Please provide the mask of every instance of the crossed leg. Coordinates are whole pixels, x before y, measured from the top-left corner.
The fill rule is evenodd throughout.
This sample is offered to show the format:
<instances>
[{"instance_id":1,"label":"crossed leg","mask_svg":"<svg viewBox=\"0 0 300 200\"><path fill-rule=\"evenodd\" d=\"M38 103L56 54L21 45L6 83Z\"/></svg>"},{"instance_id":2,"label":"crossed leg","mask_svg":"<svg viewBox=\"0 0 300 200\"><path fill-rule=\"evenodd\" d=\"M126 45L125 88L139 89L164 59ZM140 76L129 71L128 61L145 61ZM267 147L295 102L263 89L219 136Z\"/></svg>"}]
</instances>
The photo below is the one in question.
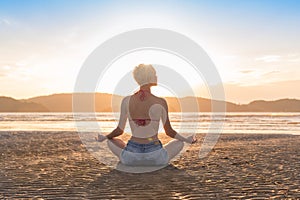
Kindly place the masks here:
<instances>
[{"instance_id":1,"label":"crossed leg","mask_svg":"<svg viewBox=\"0 0 300 200\"><path fill-rule=\"evenodd\" d=\"M164 145L164 147L167 151L169 159L169 161L173 158L182 150L184 146L184 142L181 141L176 139L171 140L171 141ZM123 149L125 148L126 144L121 139L113 138L114 139L107 140L107 143L109 148L113 154L115 154L120 160L120 156Z\"/></svg>"},{"instance_id":2,"label":"crossed leg","mask_svg":"<svg viewBox=\"0 0 300 200\"><path fill-rule=\"evenodd\" d=\"M184 142L181 141L176 139L174 139L168 142L168 143L164 145L164 147L167 151L169 157L169 161L173 158L182 150L184 146Z\"/></svg>"},{"instance_id":3,"label":"crossed leg","mask_svg":"<svg viewBox=\"0 0 300 200\"><path fill-rule=\"evenodd\" d=\"M107 144L112 153L115 154L120 160L120 156L122 151L125 147L126 145L121 139L113 138L114 139L107 140Z\"/></svg>"}]
</instances>

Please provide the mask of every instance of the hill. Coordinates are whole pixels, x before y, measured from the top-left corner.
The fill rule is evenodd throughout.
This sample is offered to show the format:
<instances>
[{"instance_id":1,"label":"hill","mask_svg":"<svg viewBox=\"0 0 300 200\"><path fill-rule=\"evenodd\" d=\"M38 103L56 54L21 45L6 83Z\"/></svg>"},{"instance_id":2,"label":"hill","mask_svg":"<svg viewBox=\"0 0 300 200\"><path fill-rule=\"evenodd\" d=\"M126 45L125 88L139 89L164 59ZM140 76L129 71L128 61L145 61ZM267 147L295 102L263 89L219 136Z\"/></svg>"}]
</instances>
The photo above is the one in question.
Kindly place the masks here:
<instances>
[{"instance_id":1,"label":"hill","mask_svg":"<svg viewBox=\"0 0 300 200\"><path fill-rule=\"evenodd\" d=\"M80 94L75 94L80 96L80 100L82 100L82 111L93 110L95 104L95 110L98 112L111 112L116 110L117 112L119 109L120 103L123 97L121 96L102 93L96 93L95 98L95 102L97 103L91 102L89 102L91 96L89 95L92 95L92 99L94 94L88 93L78 93ZM72 112L72 94L68 94L64 93L66 94L55 94L47 96L40 96L24 100L27 102L32 102L43 105L51 112Z\"/></svg>"},{"instance_id":2,"label":"hill","mask_svg":"<svg viewBox=\"0 0 300 200\"><path fill-rule=\"evenodd\" d=\"M37 103L31 102L26 102L19 100L14 99L10 97L0 97L0 112L48 112L49 110L42 105Z\"/></svg>"},{"instance_id":3,"label":"hill","mask_svg":"<svg viewBox=\"0 0 300 200\"><path fill-rule=\"evenodd\" d=\"M214 100L198 97L186 97L178 99L174 97L166 97L169 107L169 112L193 112L197 111L204 112L211 112L212 102L214 106L221 106L225 104L227 112L300 112L300 100L294 99L282 99L274 101L268 101L260 100L254 101L248 104L243 104L239 105L234 103ZM72 93L65 93L63 94L54 94L46 96L40 96L22 100L18 100L8 97L0 97L0 112L72 112ZM118 112L120 108L120 104L123 97L118 95L114 95L103 93L96 93L94 98L94 93L77 93L80 97L77 103L81 107L76 111L94 111L94 107L97 112Z\"/></svg>"}]
</instances>

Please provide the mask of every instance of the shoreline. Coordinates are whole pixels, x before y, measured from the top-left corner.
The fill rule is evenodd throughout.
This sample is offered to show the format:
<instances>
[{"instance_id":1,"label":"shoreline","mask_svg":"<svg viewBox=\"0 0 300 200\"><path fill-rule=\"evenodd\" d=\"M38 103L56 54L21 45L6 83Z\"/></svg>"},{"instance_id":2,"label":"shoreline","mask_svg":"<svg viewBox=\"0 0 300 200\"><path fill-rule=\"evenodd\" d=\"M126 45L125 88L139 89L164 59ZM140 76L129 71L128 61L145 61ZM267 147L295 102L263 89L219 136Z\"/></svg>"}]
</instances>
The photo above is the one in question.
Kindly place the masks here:
<instances>
[{"instance_id":1,"label":"shoreline","mask_svg":"<svg viewBox=\"0 0 300 200\"><path fill-rule=\"evenodd\" d=\"M67 198L71 199L82 198L109 199L113 198L128 199L153 199L157 198L168 199L174 198L199 199L243 199L247 198L280 199L284 198L293 199L300 199L300 148L300 135L264 134L221 134L217 144L207 157L199 159L197 154L200 147L203 135L197 135L200 141L193 145L189 146L179 159L173 161L165 168L152 172L141 174L132 174L115 170L102 164L89 153L82 144L77 132L56 131L52 132L0 131L0 147L1 151L0 158L0 199L11 198Z\"/></svg>"}]
</instances>

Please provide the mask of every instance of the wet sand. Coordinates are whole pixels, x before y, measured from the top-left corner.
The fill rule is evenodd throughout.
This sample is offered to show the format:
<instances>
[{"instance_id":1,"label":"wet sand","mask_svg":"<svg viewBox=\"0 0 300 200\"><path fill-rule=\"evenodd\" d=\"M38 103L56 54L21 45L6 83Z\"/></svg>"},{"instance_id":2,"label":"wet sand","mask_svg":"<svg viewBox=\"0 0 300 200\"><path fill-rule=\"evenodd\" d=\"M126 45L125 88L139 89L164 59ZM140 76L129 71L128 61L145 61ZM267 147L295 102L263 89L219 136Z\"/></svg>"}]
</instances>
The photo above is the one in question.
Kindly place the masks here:
<instances>
[{"instance_id":1,"label":"wet sand","mask_svg":"<svg viewBox=\"0 0 300 200\"><path fill-rule=\"evenodd\" d=\"M180 158L161 170L142 174L134 174L117 171L106 166L93 157L83 146L77 133L73 132L0 132L0 199L25 199L29 198L36 199L209 199L300 199L300 136L292 135L222 135L214 149L203 159L198 159L198 151L201 144L201 134L197 144L188 147L188 149Z\"/></svg>"}]
</instances>

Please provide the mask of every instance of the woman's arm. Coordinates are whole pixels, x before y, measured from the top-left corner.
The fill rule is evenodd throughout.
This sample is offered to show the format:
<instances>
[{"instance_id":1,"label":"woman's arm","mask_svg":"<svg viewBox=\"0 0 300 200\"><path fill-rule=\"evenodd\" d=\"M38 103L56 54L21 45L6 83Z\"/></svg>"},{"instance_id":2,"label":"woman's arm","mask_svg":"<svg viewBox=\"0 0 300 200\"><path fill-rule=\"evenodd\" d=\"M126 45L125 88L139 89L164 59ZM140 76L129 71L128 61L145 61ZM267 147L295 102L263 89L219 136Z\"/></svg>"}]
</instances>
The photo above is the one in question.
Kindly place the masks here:
<instances>
[{"instance_id":1,"label":"woman's arm","mask_svg":"<svg viewBox=\"0 0 300 200\"><path fill-rule=\"evenodd\" d=\"M163 106L162 104L163 108L162 119L164 129L166 133L169 137L174 138L177 133L172 127L170 123L168 112L168 107L167 103L165 99L163 99Z\"/></svg>"},{"instance_id":2,"label":"woman's arm","mask_svg":"<svg viewBox=\"0 0 300 200\"><path fill-rule=\"evenodd\" d=\"M112 138L117 137L123 134L124 131L118 127L117 128L113 130L110 134L106 135L106 138L109 139L114 139Z\"/></svg>"},{"instance_id":3,"label":"woman's arm","mask_svg":"<svg viewBox=\"0 0 300 200\"><path fill-rule=\"evenodd\" d=\"M184 142L191 143L191 144L196 142L196 140L195 136L184 137L178 133L172 128L169 118L168 111L168 107L167 103L165 99L163 99L163 108L162 119L164 126L163 126L166 133L169 137L177 139Z\"/></svg>"},{"instance_id":4,"label":"woman's arm","mask_svg":"<svg viewBox=\"0 0 300 200\"><path fill-rule=\"evenodd\" d=\"M117 137L123 134L125 127L128 115L128 107L127 105L128 101L128 97L125 97L122 101L121 105L120 114L119 122L118 127L114 129L111 133L105 136L103 135L98 134L98 138L96 138L96 140L101 142L105 140L106 139L114 139L112 138Z\"/></svg>"}]
</instances>

